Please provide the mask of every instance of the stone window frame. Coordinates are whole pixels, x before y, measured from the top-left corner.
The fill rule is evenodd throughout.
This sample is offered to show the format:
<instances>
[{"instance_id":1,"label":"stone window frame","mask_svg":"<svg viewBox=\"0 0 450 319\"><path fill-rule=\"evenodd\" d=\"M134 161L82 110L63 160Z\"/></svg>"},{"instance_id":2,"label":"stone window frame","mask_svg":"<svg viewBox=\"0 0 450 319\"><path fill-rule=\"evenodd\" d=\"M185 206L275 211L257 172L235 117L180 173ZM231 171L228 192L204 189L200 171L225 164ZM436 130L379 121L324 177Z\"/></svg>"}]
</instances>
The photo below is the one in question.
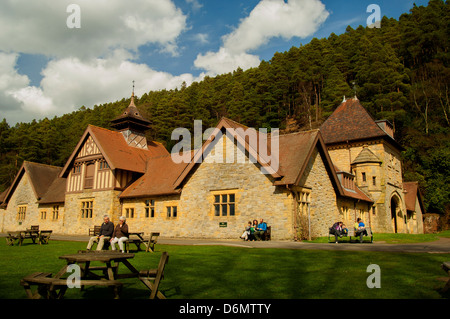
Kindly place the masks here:
<instances>
[{"instance_id":1,"label":"stone window frame","mask_svg":"<svg viewBox=\"0 0 450 319\"><path fill-rule=\"evenodd\" d=\"M296 193L296 199L298 207L297 206L298 213L301 216L306 216L310 214L311 196L312 190L307 188L300 188Z\"/></svg>"},{"instance_id":2,"label":"stone window frame","mask_svg":"<svg viewBox=\"0 0 450 319\"><path fill-rule=\"evenodd\" d=\"M26 219L27 205L19 205L17 208L17 220L20 221L24 221Z\"/></svg>"},{"instance_id":3,"label":"stone window frame","mask_svg":"<svg viewBox=\"0 0 450 319\"><path fill-rule=\"evenodd\" d=\"M144 203L144 208L145 218L153 218L155 217L156 207L156 200L154 199L146 199Z\"/></svg>"},{"instance_id":4,"label":"stone window frame","mask_svg":"<svg viewBox=\"0 0 450 319\"><path fill-rule=\"evenodd\" d=\"M40 210L39 219L42 220L46 220L47 218L47 211L45 208L44 210Z\"/></svg>"},{"instance_id":5,"label":"stone window frame","mask_svg":"<svg viewBox=\"0 0 450 319\"><path fill-rule=\"evenodd\" d=\"M136 211L134 206L125 206L124 209L124 216L128 219L134 219L138 216L136 216Z\"/></svg>"},{"instance_id":6,"label":"stone window frame","mask_svg":"<svg viewBox=\"0 0 450 319\"><path fill-rule=\"evenodd\" d=\"M60 205L53 205L52 210L52 220L57 220L59 219L59 215Z\"/></svg>"},{"instance_id":7,"label":"stone window frame","mask_svg":"<svg viewBox=\"0 0 450 319\"><path fill-rule=\"evenodd\" d=\"M228 218L232 218L238 215L238 192L237 188L232 190L225 190L211 191L212 203L212 216L218 218L222 218L226 217ZM225 215L223 208L226 207ZM230 213L233 211L233 214Z\"/></svg>"},{"instance_id":8,"label":"stone window frame","mask_svg":"<svg viewBox=\"0 0 450 319\"><path fill-rule=\"evenodd\" d=\"M92 219L94 214L93 215L94 209L94 199L82 199L80 202L80 215L81 219ZM88 204L91 203L90 205Z\"/></svg>"},{"instance_id":9,"label":"stone window frame","mask_svg":"<svg viewBox=\"0 0 450 319\"><path fill-rule=\"evenodd\" d=\"M169 205L165 205L166 217L166 219L178 219L178 205L173 204L167 204Z\"/></svg>"}]
</instances>

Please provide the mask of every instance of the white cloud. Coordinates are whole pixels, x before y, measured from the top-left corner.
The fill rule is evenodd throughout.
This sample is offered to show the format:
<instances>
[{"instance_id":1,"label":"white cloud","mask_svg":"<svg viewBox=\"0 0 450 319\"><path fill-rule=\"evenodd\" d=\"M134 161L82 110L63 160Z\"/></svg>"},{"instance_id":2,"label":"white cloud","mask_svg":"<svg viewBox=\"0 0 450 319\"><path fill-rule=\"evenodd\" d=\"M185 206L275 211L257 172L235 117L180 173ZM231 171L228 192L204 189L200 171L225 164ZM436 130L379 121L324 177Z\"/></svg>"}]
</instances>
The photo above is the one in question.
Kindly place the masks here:
<instances>
[{"instance_id":1,"label":"white cloud","mask_svg":"<svg viewBox=\"0 0 450 319\"><path fill-rule=\"evenodd\" d=\"M170 0L135 0L131 2L120 0L80 0L76 1L80 9L81 28L67 28L67 18L73 14L66 8L74 2L70 0L37 0L0 1L0 82L0 117L6 117L9 123L23 122L46 116L61 115L74 110L83 105L88 107L110 101L119 100L131 94L131 81L136 80L136 93L179 87L184 80L189 84L193 82L193 76L189 74L174 76L168 73L154 71L146 65L131 62L139 55L139 47L143 45L155 45L162 51L174 55L178 54L177 38L187 29L185 14ZM20 53L45 55L51 59L41 72L43 77L39 86L30 86L30 79L26 76L18 73L16 64Z\"/></svg>"},{"instance_id":2,"label":"white cloud","mask_svg":"<svg viewBox=\"0 0 450 319\"><path fill-rule=\"evenodd\" d=\"M233 71L238 66L244 69L250 68L258 65L259 57L247 53L268 43L271 38L277 37L281 37L288 40L294 37L304 38L312 35L329 16L324 4L319 0L290 0L286 2L283 0L261 0L246 18L242 19L238 28L223 37L223 45L218 52L209 52L203 55L199 54L194 64L198 68L206 70L210 74L216 74ZM227 61L226 66L220 65L221 61Z\"/></svg>"},{"instance_id":3,"label":"white cloud","mask_svg":"<svg viewBox=\"0 0 450 319\"><path fill-rule=\"evenodd\" d=\"M186 23L187 17L174 4L171 0L135 0L131 2L120 0L80 0L76 1L80 8L81 28L68 28L66 22L71 13L66 12L67 6L74 2L70 0L57 1L51 0L30 1L26 0L0 1L0 47L7 52L17 52L60 57L75 56L81 58L90 58L104 55L111 49L121 48L136 51L140 45L152 43L161 46L163 50L176 54L177 49L176 42L179 35L187 28Z\"/></svg>"},{"instance_id":4,"label":"white cloud","mask_svg":"<svg viewBox=\"0 0 450 319\"><path fill-rule=\"evenodd\" d=\"M174 76L168 73L154 71L144 64L138 64L118 58L122 54L118 54L106 59L94 59L87 62L73 57L51 61L42 72L44 77L40 87L28 86L9 90L9 95L15 98L20 104L20 108L24 111L46 116L55 115L60 115L71 112L84 105L90 107L96 104L101 104L111 101L115 101L131 95L131 88L132 80L136 81L136 95L142 94L151 90L172 89L180 86L184 81L189 85L195 80L191 74L183 74L179 76Z\"/></svg>"},{"instance_id":5,"label":"white cloud","mask_svg":"<svg viewBox=\"0 0 450 319\"><path fill-rule=\"evenodd\" d=\"M198 55L194 63L197 68L203 69L207 70L209 75L213 75L226 73L235 70L239 67L247 69L247 68L259 66L260 60L257 56L245 53L246 52L238 53L234 53L230 52L227 48L220 48L219 52L209 52L204 55Z\"/></svg>"}]
</instances>

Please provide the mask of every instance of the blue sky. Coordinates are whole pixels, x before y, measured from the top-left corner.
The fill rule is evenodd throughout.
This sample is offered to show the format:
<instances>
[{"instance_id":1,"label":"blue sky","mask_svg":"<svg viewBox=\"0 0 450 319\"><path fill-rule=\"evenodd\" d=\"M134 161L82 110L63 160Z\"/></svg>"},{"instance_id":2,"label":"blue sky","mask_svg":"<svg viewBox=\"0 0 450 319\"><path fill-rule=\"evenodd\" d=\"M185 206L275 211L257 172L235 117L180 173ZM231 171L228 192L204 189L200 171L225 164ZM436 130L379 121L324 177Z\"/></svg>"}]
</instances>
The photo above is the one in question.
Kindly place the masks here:
<instances>
[{"instance_id":1,"label":"blue sky","mask_svg":"<svg viewBox=\"0 0 450 319\"><path fill-rule=\"evenodd\" d=\"M381 15L396 18L409 11L413 4L426 5L429 0L369 0L352 0L348 1L324 0L136 0L129 1L115 0L102 1L78 0L42 0L36 1L18 0L13 3L0 2L0 120L5 117L10 124L60 115L74 111L83 105L89 107L130 97L132 80L136 80L136 94L141 95L151 90L170 89L180 86L183 81L189 84L202 79L206 75L214 75L232 71L240 65L244 70L258 65L261 60L270 60L274 53L288 51L291 47L307 43L314 37L327 37L333 32L340 35L350 25L355 28L361 25L365 26L370 13L366 12L368 6L373 3L380 7ZM81 28L68 28L67 19L78 20ZM67 11L70 4L78 4L79 12Z\"/></svg>"}]
</instances>

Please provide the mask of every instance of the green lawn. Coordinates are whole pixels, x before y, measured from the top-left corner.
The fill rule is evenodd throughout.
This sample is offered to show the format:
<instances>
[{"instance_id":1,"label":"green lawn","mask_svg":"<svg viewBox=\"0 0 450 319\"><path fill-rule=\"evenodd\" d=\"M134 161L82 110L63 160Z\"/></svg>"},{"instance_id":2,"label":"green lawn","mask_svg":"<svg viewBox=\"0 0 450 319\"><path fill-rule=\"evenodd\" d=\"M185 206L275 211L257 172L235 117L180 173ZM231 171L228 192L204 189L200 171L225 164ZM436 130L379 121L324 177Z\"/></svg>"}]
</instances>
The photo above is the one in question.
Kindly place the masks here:
<instances>
[{"instance_id":1,"label":"green lawn","mask_svg":"<svg viewBox=\"0 0 450 319\"><path fill-rule=\"evenodd\" d=\"M383 242L389 244L400 244L415 243L430 242L435 241L439 239L439 237L443 237L450 238L450 229L436 234L403 234L381 233L376 233L372 236L374 236L374 242ZM309 241L315 243L328 243L328 237L320 237ZM367 237L364 238L367 240ZM352 236L352 240L354 239Z\"/></svg>"},{"instance_id":2,"label":"green lawn","mask_svg":"<svg viewBox=\"0 0 450 319\"><path fill-rule=\"evenodd\" d=\"M138 269L156 268L162 251L167 251L170 256L163 281L160 288L169 299L331 299L339 298L358 299L394 298L406 299L429 298L434 299L449 298L449 293L443 294L439 290L445 284L437 278L446 276L440 267L442 262L450 260L450 254L410 254L371 252L349 252L273 249L256 249L216 246L187 246L157 245L156 253L136 252L135 257L131 262ZM85 249L86 243L74 242L52 241L48 245L42 246L25 243L23 247L9 246L2 239L0 246L0 299L21 299L26 298L25 290L19 284L21 278L28 274L38 271L42 271L55 273L64 266L64 261L57 257L65 254L74 253L80 249ZM112 294L107 288L89 287L82 292L77 289L69 289L65 298L78 299L112 298ZM147 289L138 279L126 279L121 298L144 299L150 295ZM378 264L381 269L381 289L369 289L365 283L369 275L366 268L371 264Z\"/></svg>"}]
</instances>

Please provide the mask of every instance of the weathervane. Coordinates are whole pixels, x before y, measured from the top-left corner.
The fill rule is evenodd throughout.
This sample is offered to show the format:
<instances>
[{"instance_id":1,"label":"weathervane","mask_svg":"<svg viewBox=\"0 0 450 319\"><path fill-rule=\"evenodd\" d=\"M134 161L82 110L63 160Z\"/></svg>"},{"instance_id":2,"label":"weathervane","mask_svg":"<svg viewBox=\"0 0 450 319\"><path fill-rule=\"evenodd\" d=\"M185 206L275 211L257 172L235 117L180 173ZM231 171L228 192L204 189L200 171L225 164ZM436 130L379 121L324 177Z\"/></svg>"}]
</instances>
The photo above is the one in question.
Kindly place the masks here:
<instances>
[{"instance_id":1,"label":"weathervane","mask_svg":"<svg viewBox=\"0 0 450 319\"><path fill-rule=\"evenodd\" d=\"M134 79L132 82L133 86L133 89L132 92L134 96L135 83Z\"/></svg>"}]
</instances>

